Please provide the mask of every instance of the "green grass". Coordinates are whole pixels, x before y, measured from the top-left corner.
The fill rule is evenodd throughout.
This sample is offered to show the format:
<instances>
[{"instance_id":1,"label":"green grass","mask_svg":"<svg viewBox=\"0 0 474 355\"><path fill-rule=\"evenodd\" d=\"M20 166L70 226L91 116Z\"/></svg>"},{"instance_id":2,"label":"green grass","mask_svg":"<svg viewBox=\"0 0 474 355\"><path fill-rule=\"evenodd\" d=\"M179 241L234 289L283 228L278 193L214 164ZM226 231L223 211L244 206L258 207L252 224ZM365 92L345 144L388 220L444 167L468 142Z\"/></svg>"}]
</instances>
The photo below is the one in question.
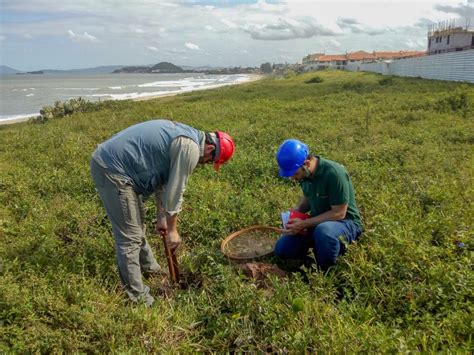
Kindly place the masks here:
<instances>
[{"instance_id":1,"label":"green grass","mask_svg":"<svg viewBox=\"0 0 474 355\"><path fill-rule=\"evenodd\" d=\"M389 81L374 73L320 72L318 84L305 84L315 73L283 78L268 78L254 83L142 102L107 102L86 113L78 113L42 124L20 124L0 127L0 352L101 352L282 351L367 352L448 351L466 353L473 352L473 248L474 87L466 84L393 77ZM236 140L235 158L217 174L210 167L198 168L190 179L179 226L184 242L179 258L182 268L194 273L202 283L160 299L152 309L129 305L120 290L110 226L89 174L89 158L96 145L130 124L164 116L204 130L227 130ZM300 195L299 187L278 177L274 155L279 144L288 137L304 140L313 152L344 164L351 174L366 230L361 238L325 276L310 269L305 279L295 272L288 280L271 280L269 288L258 288L218 252L221 240L231 232L253 224L278 225L280 212L294 205ZM161 264L166 265L160 239L152 234L154 210L153 201L148 201L147 219L149 239ZM456 241L463 241L467 248L456 247ZM159 286L151 282L155 295Z\"/></svg>"}]
</instances>

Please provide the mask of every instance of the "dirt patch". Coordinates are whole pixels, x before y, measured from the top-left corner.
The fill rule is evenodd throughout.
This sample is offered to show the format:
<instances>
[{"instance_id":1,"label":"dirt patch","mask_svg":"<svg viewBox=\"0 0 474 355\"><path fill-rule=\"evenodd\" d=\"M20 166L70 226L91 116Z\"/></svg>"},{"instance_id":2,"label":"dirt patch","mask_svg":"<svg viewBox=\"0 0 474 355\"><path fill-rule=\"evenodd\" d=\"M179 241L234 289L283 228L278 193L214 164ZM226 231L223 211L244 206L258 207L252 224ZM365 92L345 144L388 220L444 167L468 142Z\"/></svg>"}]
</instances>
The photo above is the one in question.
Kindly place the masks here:
<instances>
[{"instance_id":1,"label":"dirt patch","mask_svg":"<svg viewBox=\"0 0 474 355\"><path fill-rule=\"evenodd\" d=\"M277 266L273 264L258 262L251 262L249 263L237 264L237 267L248 277L255 280L258 286L264 287L268 287L268 281L270 276L275 276L280 279L286 278L287 274Z\"/></svg>"},{"instance_id":2,"label":"dirt patch","mask_svg":"<svg viewBox=\"0 0 474 355\"><path fill-rule=\"evenodd\" d=\"M151 287L155 289L157 294L162 297L167 298L171 298L175 295L178 290L184 290L194 288L201 288L203 280L201 276L197 274L186 271L182 271L180 275L180 280L178 284L174 284L168 274L162 274L158 277L154 278L151 283Z\"/></svg>"}]
</instances>

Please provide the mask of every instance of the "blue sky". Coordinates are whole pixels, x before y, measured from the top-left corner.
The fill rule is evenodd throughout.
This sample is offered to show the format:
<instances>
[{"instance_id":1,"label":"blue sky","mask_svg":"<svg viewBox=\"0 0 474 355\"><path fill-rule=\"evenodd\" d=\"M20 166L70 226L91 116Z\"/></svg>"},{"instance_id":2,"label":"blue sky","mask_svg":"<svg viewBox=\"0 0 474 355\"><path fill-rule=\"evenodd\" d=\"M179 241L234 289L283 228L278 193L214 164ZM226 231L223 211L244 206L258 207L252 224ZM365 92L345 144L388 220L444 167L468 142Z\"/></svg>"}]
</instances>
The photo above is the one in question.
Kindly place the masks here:
<instances>
[{"instance_id":1,"label":"blue sky","mask_svg":"<svg viewBox=\"0 0 474 355\"><path fill-rule=\"evenodd\" d=\"M22 70L82 68L103 65L141 65L169 61L179 65L244 66L257 66L266 61L296 63L309 53L322 52L329 54L360 50L426 50L426 31L430 24L449 19L466 17L474 18L474 0L368 1L339 0L325 1L268 1L258 0L219 1L93 0L0 0L0 64Z\"/></svg>"}]
</instances>

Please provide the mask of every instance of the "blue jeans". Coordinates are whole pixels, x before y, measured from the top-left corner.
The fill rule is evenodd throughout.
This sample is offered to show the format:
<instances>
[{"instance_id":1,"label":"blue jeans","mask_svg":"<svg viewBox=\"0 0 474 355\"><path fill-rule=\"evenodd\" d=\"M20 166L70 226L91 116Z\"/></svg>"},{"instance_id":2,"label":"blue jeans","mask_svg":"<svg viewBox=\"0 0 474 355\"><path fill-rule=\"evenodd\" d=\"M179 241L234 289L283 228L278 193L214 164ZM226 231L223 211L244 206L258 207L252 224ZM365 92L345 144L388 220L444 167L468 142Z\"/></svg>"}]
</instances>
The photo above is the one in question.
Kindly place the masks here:
<instances>
[{"instance_id":1,"label":"blue jeans","mask_svg":"<svg viewBox=\"0 0 474 355\"><path fill-rule=\"evenodd\" d=\"M330 221L324 222L309 230L307 236L295 235L286 235L281 237L277 242L274 249L275 255L282 258L303 259L307 256L309 249L312 248L315 255L318 266L323 270L327 270L330 266L335 264L337 257L345 251L344 245L339 238L343 237L346 242L350 244L358 238L362 231L352 220L347 219L339 221Z\"/></svg>"}]
</instances>

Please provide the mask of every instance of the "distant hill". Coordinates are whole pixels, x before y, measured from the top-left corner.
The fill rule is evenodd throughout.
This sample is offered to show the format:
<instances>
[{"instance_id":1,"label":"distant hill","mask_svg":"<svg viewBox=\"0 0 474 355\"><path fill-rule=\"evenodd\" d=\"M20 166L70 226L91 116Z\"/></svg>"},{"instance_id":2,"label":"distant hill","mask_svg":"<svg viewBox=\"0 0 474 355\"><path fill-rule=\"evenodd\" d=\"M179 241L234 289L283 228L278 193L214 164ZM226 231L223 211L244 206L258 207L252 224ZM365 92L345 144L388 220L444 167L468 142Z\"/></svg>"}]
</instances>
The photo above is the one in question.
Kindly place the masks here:
<instances>
[{"instance_id":1,"label":"distant hill","mask_svg":"<svg viewBox=\"0 0 474 355\"><path fill-rule=\"evenodd\" d=\"M45 73L51 74L70 73L91 74L102 74L111 73L115 70L118 69L123 68L123 65L111 65L109 66L102 66L86 68L76 69L63 70L45 69L41 70Z\"/></svg>"},{"instance_id":2,"label":"distant hill","mask_svg":"<svg viewBox=\"0 0 474 355\"><path fill-rule=\"evenodd\" d=\"M0 74L14 74L22 71L3 65L0 65Z\"/></svg>"},{"instance_id":3,"label":"distant hill","mask_svg":"<svg viewBox=\"0 0 474 355\"><path fill-rule=\"evenodd\" d=\"M182 68L171 63L167 62L161 62L151 67L151 72L164 73L179 73L184 71Z\"/></svg>"},{"instance_id":4,"label":"distant hill","mask_svg":"<svg viewBox=\"0 0 474 355\"><path fill-rule=\"evenodd\" d=\"M171 63L167 62L161 62L157 64L150 67L148 66L130 66L115 70L114 73L181 73L186 72L182 68Z\"/></svg>"}]
</instances>

